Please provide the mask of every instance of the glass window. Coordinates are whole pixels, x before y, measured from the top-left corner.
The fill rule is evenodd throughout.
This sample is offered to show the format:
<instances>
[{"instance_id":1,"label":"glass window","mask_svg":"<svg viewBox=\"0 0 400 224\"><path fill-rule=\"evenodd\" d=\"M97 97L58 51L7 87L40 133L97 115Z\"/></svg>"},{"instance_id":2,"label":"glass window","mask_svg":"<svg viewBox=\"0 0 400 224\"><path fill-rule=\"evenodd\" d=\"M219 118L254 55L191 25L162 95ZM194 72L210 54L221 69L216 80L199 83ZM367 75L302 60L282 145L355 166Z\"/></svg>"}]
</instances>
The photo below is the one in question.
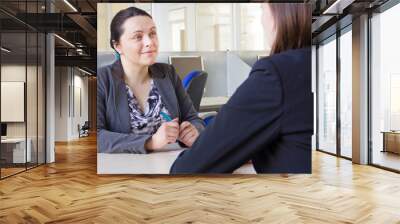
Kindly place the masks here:
<instances>
[{"instance_id":1,"label":"glass window","mask_svg":"<svg viewBox=\"0 0 400 224\"><path fill-rule=\"evenodd\" d=\"M350 158L352 157L352 34L351 29L340 36L340 123L340 144L341 156L344 156Z\"/></svg>"},{"instance_id":2,"label":"glass window","mask_svg":"<svg viewBox=\"0 0 400 224\"><path fill-rule=\"evenodd\" d=\"M27 37L25 31L17 32L5 32L2 29L1 38L1 87L1 104L0 108L1 112L1 119L2 129L6 130L2 134L1 144L0 148L1 152L1 178L26 170L25 163L30 162L31 156L30 145L31 141L26 141L26 128L25 110L26 108L25 99L27 67L26 59L27 49L26 45Z\"/></svg>"},{"instance_id":3,"label":"glass window","mask_svg":"<svg viewBox=\"0 0 400 224\"><path fill-rule=\"evenodd\" d=\"M224 51L228 49L233 49L232 26L232 3L205 4L207 3L196 3L196 29L197 51Z\"/></svg>"},{"instance_id":4,"label":"glass window","mask_svg":"<svg viewBox=\"0 0 400 224\"><path fill-rule=\"evenodd\" d=\"M400 102L400 64L398 60L398 55L400 51L400 34L397 29L400 18L400 3L382 13L373 15L371 22L372 35L371 39L372 43L371 56L372 63L371 64L372 69L371 78L371 117L372 163L393 169L400 170Z\"/></svg>"},{"instance_id":5,"label":"glass window","mask_svg":"<svg viewBox=\"0 0 400 224\"><path fill-rule=\"evenodd\" d=\"M172 38L172 50L175 51L185 51L187 48L186 26L186 17L185 8L182 8L178 9L174 9L169 11L169 15L168 15L170 26Z\"/></svg>"},{"instance_id":6,"label":"glass window","mask_svg":"<svg viewBox=\"0 0 400 224\"><path fill-rule=\"evenodd\" d=\"M333 36L330 41L327 42L320 45L318 49L318 120L319 118L318 126L318 149L332 153L336 153L336 83L336 40Z\"/></svg>"},{"instance_id":7,"label":"glass window","mask_svg":"<svg viewBox=\"0 0 400 224\"><path fill-rule=\"evenodd\" d=\"M239 3L240 11L240 50L265 50L264 45L264 32L259 32L263 30L263 27L261 22L262 12L261 3Z\"/></svg>"},{"instance_id":8,"label":"glass window","mask_svg":"<svg viewBox=\"0 0 400 224\"><path fill-rule=\"evenodd\" d=\"M46 53L45 52L45 35L37 30L11 18L7 18L8 16L0 13L0 17L8 19L11 22L3 24L0 33L1 56L0 60L1 72L0 80L1 100L0 110L1 112L1 135L2 137L0 147L0 177L3 178L36 166L45 162L45 82L44 69ZM15 9L23 16L24 12L33 13L42 13L43 9L44 1L38 1L25 3L21 1Z\"/></svg>"}]
</instances>

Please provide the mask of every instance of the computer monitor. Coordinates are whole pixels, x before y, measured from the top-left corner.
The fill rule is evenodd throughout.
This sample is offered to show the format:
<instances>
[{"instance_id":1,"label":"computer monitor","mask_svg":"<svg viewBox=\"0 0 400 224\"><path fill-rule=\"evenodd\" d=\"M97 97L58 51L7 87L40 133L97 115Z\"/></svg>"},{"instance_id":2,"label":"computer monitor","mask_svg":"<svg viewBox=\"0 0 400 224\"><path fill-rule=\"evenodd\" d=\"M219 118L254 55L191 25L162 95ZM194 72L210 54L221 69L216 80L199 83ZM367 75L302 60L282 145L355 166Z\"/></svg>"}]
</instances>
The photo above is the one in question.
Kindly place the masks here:
<instances>
[{"instance_id":1,"label":"computer monitor","mask_svg":"<svg viewBox=\"0 0 400 224\"><path fill-rule=\"evenodd\" d=\"M204 67L203 60L201 56L169 56L169 63L173 65L175 69L176 73L177 73L181 80L190 72L194 70L200 70L204 71Z\"/></svg>"},{"instance_id":2,"label":"computer monitor","mask_svg":"<svg viewBox=\"0 0 400 224\"><path fill-rule=\"evenodd\" d=\"M6 137L7 135L7 124L5 123L1 123L1 135L2 137Z\"/></svg>"}]
</instances>

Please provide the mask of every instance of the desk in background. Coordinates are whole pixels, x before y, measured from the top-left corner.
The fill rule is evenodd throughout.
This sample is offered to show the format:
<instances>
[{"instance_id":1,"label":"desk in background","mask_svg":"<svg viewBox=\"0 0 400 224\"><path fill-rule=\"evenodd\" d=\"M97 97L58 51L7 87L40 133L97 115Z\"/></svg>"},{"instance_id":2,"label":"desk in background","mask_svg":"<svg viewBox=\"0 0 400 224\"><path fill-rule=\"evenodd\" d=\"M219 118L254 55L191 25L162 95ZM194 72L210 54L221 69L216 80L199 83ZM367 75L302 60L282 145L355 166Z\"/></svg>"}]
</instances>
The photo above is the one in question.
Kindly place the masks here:
<instances>
[{"instance_id":1,"label":"desk in background","mask_svg":"<svg viewBox=\"0 0 400 224\"><path fill-rule=\"evenodd\" d=\"M100 174L169 174L170 168L177 157L182 150L183 149L176 150L146 154L117 154L97 153L97 173ZM256 173L252 165L253 164L245 164L234 172L234 174L254 174Z\"/></svg>"},{"instance_id":2,"label":"desk in background","mask_svg":"<svg viewBox=\"0 0 400 224\"><path fill-rule=\"evenodd\" d=\"M5 139L1 139L1 159L5 161L5 163L11 164L23 164L26 162L30 162L31 160L31 150L32 142L30 138L24 139L26 138L7 138ZM27 141L27 147L25 152L25 145Z\"/></svg>"},{"instance_id":3,"label":"desk in background","mask_svg":"<svg viewBox=\"0 0 400 224\"><path fill-rule=\"evenodd\" d=\"M216 111L218 112L221 107L229 100L229 97L203 97L200 104L200 108L199 112L203 112Z\"/></svg>"},{"instance_id":4,"label":"desk in background","mask_svg":"<svg viewBox=\"0 0 400 224\"><path fill-rule=\"evenodd\" d=\"M390 152L400 154L400 132L398 131L385 131L380 133L383 133L383 148L382 152Z\"/></svg>"}]
</instances>

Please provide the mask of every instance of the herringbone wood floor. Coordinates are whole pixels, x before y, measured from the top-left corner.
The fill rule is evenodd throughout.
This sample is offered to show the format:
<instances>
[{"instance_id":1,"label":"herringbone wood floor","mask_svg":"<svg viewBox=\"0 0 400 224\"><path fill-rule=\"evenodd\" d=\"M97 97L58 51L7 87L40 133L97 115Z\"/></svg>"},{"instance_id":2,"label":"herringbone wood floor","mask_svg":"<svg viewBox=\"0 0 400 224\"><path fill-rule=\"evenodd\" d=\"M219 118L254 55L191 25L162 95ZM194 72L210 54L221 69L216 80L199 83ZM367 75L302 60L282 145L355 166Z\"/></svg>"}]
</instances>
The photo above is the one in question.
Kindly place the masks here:
<instances>
[{"instance_id":1,"label":"herringbone wood floor","mask_svg":"<svg viewBox=\"0 0 400 224\"><path fill-rule=\"evenodd\" d=\"M97 176L96 171L96 139L91 137L66 144L56 144L56 163L40 167L4 180L0 181L0 223L178 223L387 223L400 223L400 175L372 167L355 165L348 161L318 152L313 153L313 175L292 175L285 177L279 175L237 176L188 176L182 177L160 176Z\"/></svg>"}]
</instances>

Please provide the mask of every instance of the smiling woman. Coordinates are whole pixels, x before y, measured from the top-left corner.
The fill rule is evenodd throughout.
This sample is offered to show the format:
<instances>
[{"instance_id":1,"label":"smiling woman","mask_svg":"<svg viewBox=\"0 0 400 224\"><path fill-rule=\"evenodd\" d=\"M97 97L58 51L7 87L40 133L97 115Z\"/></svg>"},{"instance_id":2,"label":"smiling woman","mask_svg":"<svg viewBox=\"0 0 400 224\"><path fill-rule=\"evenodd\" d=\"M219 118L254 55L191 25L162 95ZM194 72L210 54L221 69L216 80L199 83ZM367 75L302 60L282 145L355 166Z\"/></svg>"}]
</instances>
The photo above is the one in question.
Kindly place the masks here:
<instances>
[{"instance_id":1,"label":"smiling woman","mask_svg":"<svg viewBox=\"0 0 400 224\"><path fill-rule=\"evenodd\" d=\"M111 22L110 31L111 35L110 44L120 57L112 64L99 69L98 76L97 114L98 118L98 152L109 153L145 153L155 151L162 151L167 144L178 142L182 145L190 147L204 127L202 120L198 117L190 99L186 93L173 67L167 64L155 63L158 53L159 44L156 27L152 18L147 12L134 7L130 7L117 13ZM173 120L163 118L170 116Z\"/></svg>"}]
</instances>

